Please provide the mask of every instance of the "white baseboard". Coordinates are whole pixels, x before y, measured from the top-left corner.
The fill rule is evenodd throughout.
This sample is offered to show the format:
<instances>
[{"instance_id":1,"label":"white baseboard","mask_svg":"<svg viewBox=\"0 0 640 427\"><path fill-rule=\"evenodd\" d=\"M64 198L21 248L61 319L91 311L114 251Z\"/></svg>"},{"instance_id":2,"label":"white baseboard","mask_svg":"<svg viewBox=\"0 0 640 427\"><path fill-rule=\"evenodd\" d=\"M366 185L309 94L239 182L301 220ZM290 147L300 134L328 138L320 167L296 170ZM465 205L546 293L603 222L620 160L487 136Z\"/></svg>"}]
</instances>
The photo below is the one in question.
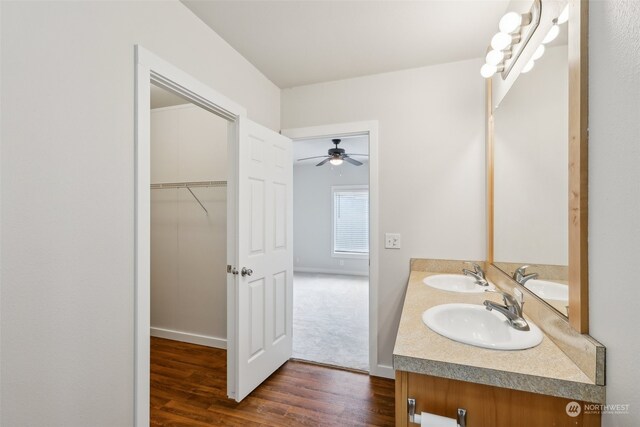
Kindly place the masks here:
<instances>
[{"instance_id":1,"label":"white baseboard","mask_svg":"<svg viewBox=\"0 0 640 427\"><path fill-rule=\"evenodd\" d=\"M294 272L314 273L329 274L347 275L360 276L369 276L369 272L367 271L346 270L332 269L323 268L307 267L294 267Z\"/></svg>"},{"instance_id":2,"label":"white baseboard","mask_svg":"<svg viewBox=\"0 0 640 427\"><path fill-rule=\"evenodd\" d=\"M191 343L216 348L223 349L227 349L227 340L222 338L208 336L160 328L150 327L150 336Z\"/></svg>"},{"instance_id":3,"label":"white baseboard","mask_svg":"<svg viewBox=\"0 0 640 427\"><path fill-rule=\"evenodd\" d=\"M395 379L395 372L392 366L378 364L375 368L370 370L370 375L380 377L392 379Z\"/></svg>"}]
</instances>

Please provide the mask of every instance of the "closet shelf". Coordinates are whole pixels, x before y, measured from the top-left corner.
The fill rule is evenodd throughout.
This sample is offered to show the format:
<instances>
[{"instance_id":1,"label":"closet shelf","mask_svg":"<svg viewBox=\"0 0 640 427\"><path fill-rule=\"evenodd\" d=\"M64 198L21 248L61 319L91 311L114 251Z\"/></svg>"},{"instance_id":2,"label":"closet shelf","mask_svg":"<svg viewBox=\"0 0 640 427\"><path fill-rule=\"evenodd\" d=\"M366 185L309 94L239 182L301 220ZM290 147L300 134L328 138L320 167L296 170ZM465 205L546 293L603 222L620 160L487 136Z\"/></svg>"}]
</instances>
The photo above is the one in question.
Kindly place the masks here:
<instances>
[{"instance_id":1,"label":"closet shelf","mask_svg":"<svg viewBox=\"0 0 640 427\"><path fill-rule=\"evenodd\" d=\"M198 181L196 182L187 182L165 183L161 183L151 184L150 187L152 189L171 189L186 188L202 208L208 216L208 212L203 204L190 188L194 188L222 187L227 186L227 181Z\"/></svg>"},{"instance_id":2,"label":"closet shelf","mask_svg":"<svg viewBox=\"0 0 640 427\"><path fill-rule=\"evenodd\" d=\"M179 188L216 187L223 187L227 185L227 181L195 181L193 182L185 182L163 183L159 183L151 184L150 187L152 189L164 189Z\"/></svg>"}]
</instances>

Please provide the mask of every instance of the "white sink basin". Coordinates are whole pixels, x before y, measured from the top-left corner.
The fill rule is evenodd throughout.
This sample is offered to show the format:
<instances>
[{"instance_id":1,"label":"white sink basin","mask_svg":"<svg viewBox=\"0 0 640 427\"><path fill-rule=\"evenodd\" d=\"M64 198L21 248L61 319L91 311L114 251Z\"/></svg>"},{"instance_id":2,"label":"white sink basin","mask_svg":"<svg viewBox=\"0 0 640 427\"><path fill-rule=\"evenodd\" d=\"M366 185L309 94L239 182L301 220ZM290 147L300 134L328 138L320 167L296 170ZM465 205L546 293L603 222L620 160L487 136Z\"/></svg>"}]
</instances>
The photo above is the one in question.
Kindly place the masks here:
<instances>
[{"instance_id":1,"label":"white sink basin","mask_svg":"<svg viewBox=\"0 0 640 427\"><path fill-rule=\"evenodd\" d=\"M519 331L510 326L504 316L494 310L489 312L483 305L454 303L435 306L425 311L422 316L423 322L431 329L437 333L453 340L474 346L498 350L521 350L537 346L542 341L543 335L538 327L529 322L530 331Z\"/></svg>"},{"instance_id":2,"label":"white sink basin","mask_svg":"<svg viewBox=\"0 0 640 427\"><path fill-rule=\"evenodd\" d=\"M529 289L537 295L544 299L554 300L568 302L568 285L548 281L535 279L531 279L526 281L524 286Z\"/></svg>"},{"instance_id":3,"label":"white sink basin","mask_svg":"<svg viewBox=\"0 0 640 427\"><path fill-rule=\"evenodd\" d=\"M477 285L472 277L460 274L441 274L426 277L423 281L424 284L437 289L455 292L470 293L481 293L488 289L494 290L496 288L490 283L488 287Z\"/></svg>"}]
</instances>

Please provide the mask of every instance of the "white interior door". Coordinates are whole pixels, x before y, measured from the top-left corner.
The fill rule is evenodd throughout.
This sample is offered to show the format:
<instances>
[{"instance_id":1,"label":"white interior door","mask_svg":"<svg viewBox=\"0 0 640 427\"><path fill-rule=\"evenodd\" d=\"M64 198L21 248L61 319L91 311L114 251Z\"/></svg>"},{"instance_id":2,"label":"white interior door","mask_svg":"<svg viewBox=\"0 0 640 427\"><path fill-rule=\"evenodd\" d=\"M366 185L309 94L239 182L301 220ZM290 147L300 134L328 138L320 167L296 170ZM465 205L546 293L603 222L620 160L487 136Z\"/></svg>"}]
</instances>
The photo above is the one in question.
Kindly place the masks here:
<instances>
[{"instance_id":1,"label":"white interior door","mask_svg":"<svg viewBox=\"0 0 640 427\"><path fill-rule=\"evenodd\" d=\"M237 268L239 272L235 277L235 353L234 357L235 375L227 377L235 380L235 400L240 401L290 358L292 353L293 279L293 249L292 244L293 192L292 186L293 174L292 143L290 139L241 117L239 122L238 169L238 220L236 224L237 235Z\"/></svg>"}]
</instances>

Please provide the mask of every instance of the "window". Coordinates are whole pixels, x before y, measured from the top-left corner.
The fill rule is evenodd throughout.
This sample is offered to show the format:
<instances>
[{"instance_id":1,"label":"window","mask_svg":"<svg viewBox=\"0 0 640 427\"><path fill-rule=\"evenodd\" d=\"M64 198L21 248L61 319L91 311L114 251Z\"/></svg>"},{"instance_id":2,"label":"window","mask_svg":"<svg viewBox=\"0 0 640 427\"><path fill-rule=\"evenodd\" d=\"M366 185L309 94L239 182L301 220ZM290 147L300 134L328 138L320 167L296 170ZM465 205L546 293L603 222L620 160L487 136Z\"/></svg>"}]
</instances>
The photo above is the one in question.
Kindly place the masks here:
<instances>
[{"instance_id":1,"label":"window","mask_svg":"<svg viewBox=\"0 0 640 427\"><path fill-rule=\"evenodd\" d=\"M333 256L343 257L368 258L369 248L369 197L368 186L364 185L357 186L336 186L332 187L333 208Z\"/></svg>"}]
</instances>

